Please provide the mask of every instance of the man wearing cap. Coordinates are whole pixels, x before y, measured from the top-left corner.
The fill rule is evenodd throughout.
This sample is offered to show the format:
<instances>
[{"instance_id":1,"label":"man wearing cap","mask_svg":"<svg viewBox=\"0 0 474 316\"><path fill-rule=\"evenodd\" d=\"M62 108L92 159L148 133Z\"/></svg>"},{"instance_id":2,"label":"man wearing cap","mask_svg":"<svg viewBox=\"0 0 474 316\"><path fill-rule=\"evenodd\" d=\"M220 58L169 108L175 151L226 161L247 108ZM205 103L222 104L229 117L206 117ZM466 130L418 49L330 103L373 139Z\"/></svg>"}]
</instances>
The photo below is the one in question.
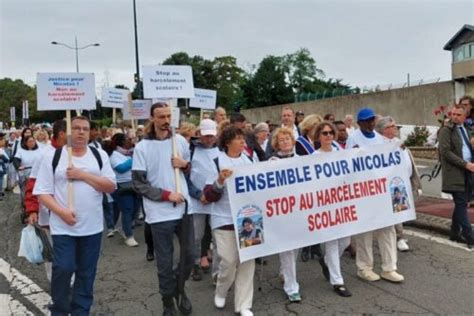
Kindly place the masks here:
<instances>
[{"instance_id":1,"label":"man wearing cap","mask_svg":"<svg viewBox=\"0 0 474 316\"><path fill-rule=\"evenodd\" d=\"M472 194L472 175L474 171L474 152L468 136L471 130L465 123L466 113L462 104L457 104L452 108L450 121L441 128L438 135L440 160L442 168L442 191L446 193L451 193L455 207L453 212L452 219L450 239L459 242L465 242L470 248L474 243L474 238L472 229L467 212L467 206Z\"/></svg>"},{"instance_id":2,"label":"man wearing cap","mask_svg":"<svg viewBox=\"0 0 474 316\"><path fill-rule=\"evenodd\" d=\"M192 278L197 281L202 279L202 273L200 265L200 261L202 257L207 256L207 249L201 249L201 242L204 235L206 224L212 211L212 206L206 199L203 194L203 189L208 178L215 179L217 175L214 161L217 157L218 153L218 149L216 145L217 126L215 121L208 119L203 119L199 127L201 136L196 140L192 140L190 148L190 160L193 167L188 178L188 183L189 193L193 200L193 204L194 210L193 215L195 238L195 259L192 274Z\"/></svg>"},{"instance_id":3,"label":"man wearing cap","mask_svg":"<svg viewBox=\"0 0 474 316\"><path fill-rule=\"evenodd\" d=\"M397 247L396 232L394 226L390 226L373 231L363 233L355 237L356 245L356 263L358 270L357 275L362 279L370 282L377 281L381 278L391 282L398 283L402 282L404 278L401 274L397 273ZM360 127L349 135L346 145L347 149L358 147L367 147L384 143L383 137L375 131L375 123L376 113L370 108L361 108L357 115L357 123ZM374 235L377 240L381 256L382 266L382 273L379 275L373 271L373 239Z\"/></svg>"}]
</instances>

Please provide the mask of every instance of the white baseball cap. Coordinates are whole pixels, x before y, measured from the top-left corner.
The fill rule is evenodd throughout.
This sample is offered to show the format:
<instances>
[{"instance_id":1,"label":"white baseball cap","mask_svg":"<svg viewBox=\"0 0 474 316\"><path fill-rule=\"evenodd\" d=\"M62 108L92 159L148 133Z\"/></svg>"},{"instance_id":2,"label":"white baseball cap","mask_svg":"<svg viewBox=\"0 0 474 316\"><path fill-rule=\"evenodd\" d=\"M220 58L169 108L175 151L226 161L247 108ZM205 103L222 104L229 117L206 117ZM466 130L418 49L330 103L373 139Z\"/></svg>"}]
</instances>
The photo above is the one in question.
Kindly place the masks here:
<instances>
[{"instance_id":1,"label":"white baseball cap","mask_svg":"<svg viewBox=\"0 0 474 316\"><path fill-rule=\"evenodd\" d=\"M216 122L210 119L203 119L200 124L199 126L200 132L201 135L204 136L210 135L215 136L217 135L217 129Z\"/></svg>"}]
</instances>

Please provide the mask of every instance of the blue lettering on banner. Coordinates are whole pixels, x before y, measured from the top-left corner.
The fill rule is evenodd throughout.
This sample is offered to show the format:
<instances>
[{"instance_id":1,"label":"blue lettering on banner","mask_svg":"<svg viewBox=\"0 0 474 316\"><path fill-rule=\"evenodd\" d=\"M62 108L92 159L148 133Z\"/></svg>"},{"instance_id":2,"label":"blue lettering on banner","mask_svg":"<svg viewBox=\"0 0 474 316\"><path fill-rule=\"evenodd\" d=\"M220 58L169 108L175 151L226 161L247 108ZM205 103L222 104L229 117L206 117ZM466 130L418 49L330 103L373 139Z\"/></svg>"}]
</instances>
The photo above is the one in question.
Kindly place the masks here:
<instances>
[{"instance_id":1,"label":"blue lettering on banner","mask_svg":"<svg viewBox=\"0 0 474 316\"><path fill-rule=\"evenodd\" d=\"M235 180L236 193L242 193L255 191L290 185L298 183L308 182L312 180L310 170L310 166L304 166L300 168L291 168L280 170L274 170L262 173L252 175L240 176L236 177Z\"/></svg>"}]
</instances>

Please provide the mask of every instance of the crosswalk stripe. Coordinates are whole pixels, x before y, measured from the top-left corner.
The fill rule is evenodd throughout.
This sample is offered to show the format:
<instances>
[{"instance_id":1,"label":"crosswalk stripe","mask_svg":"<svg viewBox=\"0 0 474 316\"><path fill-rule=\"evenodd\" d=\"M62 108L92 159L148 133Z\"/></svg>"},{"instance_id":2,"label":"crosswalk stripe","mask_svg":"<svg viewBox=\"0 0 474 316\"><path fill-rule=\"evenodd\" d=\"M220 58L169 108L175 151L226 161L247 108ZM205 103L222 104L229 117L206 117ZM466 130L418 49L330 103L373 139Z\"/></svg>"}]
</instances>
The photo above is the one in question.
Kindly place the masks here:
<instances>
[{"instance_id":1,"label":"crosswalk stripe","mask_svg":"<svg viewBox=\"0 0 474 316\"><path fill-rule=\"evenodd\" d=\"M7 262L0 257L0 273L4 275L12 288L19 292L19 293L29 301L44 314L48 316L49 312L47 306L51 299L49 295L40 288L37 284L14 268Z\"/></svg>"},{"instance_id":2,"label":"crosswalk stripe","mask_svg":"<svg viewBox=\"0 0 474 316\"><path fill-rule=\"evenodd\" d=\"M10 316L23 315L34 316L34 313L30 312L23 304L9 295L7 294L0 294L0 305L1 315L12 315Z\"/></svg>"}]
</instances>

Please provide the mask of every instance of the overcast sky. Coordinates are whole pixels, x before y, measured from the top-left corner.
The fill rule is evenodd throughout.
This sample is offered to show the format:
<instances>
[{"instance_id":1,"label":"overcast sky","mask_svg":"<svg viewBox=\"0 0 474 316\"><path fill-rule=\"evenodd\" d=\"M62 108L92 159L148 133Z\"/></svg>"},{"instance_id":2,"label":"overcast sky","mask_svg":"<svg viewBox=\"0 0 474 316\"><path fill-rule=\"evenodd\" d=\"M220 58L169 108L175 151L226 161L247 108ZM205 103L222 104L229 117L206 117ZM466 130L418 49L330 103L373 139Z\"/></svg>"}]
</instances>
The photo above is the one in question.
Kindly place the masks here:
<instances>
[{"instance_id":1,"label":"overcast sky","mask_svg":"<svg viewBox=\"0 0 474 316\"><path fill-rule=\"evenodd\" d=\"M319 67L325 71L327 78L341 78L346 83L359 87L404 82L409 72L412 79L430 79L439 77L443 80L450 79L451 54L441 48L465 24L474 24L474 0L418 1L328 1L280 0L269 1L249 0L238 1L222 0L172 0L168 1L148 0L137 0L140 65L158 64L173 53L181 51L211 59L217 56L231 55L236 57L239 65L247 68L267 55L282 55L293 52L302 47L309 48ZM96 73L96 86L103 86L108 79L109 85L122 84L132 87L135 64L132 0L0 0L0 77L20 78L30 85L34 84L37 72L60 72L75 71L75 52L64 47L50 45L51 40L74 46L74 34L78 37L79 46L97 42L102 46L89 48L79 52L80 71Z\"/></svg>"}]
</instances>

